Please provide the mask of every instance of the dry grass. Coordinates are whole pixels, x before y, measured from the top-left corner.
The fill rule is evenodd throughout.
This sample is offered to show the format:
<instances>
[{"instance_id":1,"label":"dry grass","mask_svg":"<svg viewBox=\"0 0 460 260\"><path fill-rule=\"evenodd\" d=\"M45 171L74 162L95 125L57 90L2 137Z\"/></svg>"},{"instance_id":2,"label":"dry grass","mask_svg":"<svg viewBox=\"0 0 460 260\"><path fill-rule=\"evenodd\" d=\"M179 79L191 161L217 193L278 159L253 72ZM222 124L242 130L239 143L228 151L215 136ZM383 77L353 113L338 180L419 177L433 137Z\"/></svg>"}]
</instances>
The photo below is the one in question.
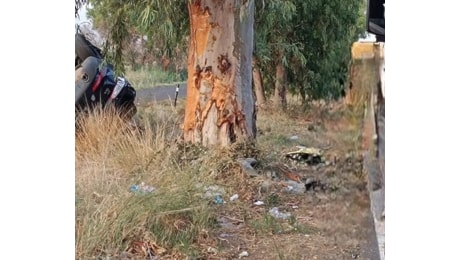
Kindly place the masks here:
<instances>
[{"instance_id":1,"label":"dry grass","mask_svg":"<svg viewBox=\"0 0 460 260\"><path fill-rule=\"evenodd\" d=\"M212 224L211 214L207 202L200 197L201 193L195 183L206 183L206 174L201 174L200 169L192 165L181 166L179 147L174 145L179 123L172 113L150 113L150 118L140 117L145 128L141 131L128 127L115 115L103 116L101 112L97 112L85 120L83 129L76 137L76 259L85 259L96 256L119 256L123 252L132 251L135 241L154 242L167 249L169 253L176 251L194 255L198 249L193 245ZM151 194L137 195L130 192L130 187L141 182L156 188Z\"/></svg>"},{"instance_id":2,"label":"dry grass","mask_svg":"<svg viewBox=\"0 0 460 260\"><path fill-rule=\"evenodd\" d=\"M303 198L278 193L279 198L272 194L260 194L258 190L260 178L249 179L242 173L236 162L239 157L256 157L262 166L283 161L282 153L300 144L315 146L324 144L326 128L330 119L325 118L324 125L312 131L305 131L309 116L260 112L259 126L263 129L271 126L271 130L259 136L257 144L235 144L228 149L213 150L191 145L183 145L177 138L180 134L182 104L176 109L168 105L157 105L153 107L140 108L137 120L141 122L144 129L140 132L129 127L116 117L104 117L97 113L87 120L84 129L76 139L76 250L78 259L85 259L96 256L105 257L119 257L127 252L135 253L140 257L149 253L182 260L187 256L200 256L211 260L213 256L207 248L217 248L219 257L234 258L236 248L229 247L217 238L223 231L216 223L217 218L228 217L232 222L245 223L244 228L238 231L238 239L232 243L268 238L273 249L273 236L282 236L286 242L305 234L318 234L318 225L300 218L304 214L298 213L285 224L266 214L270 206L284 206L296 200L298 205ZM213 184L225 188L224 198L228 203L220 206L212 203L212 199L203 199L199 183L206 185ZM129 187L140 182L153 186L157 189L149 195L135 195L129 191ZM279 252L275 254L260 248L268 258L286 255L286 245L279 243ZM139 243L153 243L158 246L147 251L134 248ZM267 206L255 207L251 203L256 199L267 201ZM239 199L231 204L228 198L234 194L239 194ZM253 252L265 243L258 245L247 242ZM295 133L300 140L292 141L288 138ZM319 119L310 114L312 121Z\"/></svg>"},{"instance_id":3,"label":"dry grass","mask_svg":"<svg viewBox=\"0 0 460 260\"><path fill-rule=\"evenodd\" d=\"M118 259L129 256L133 259L144 259L150 255L161 255L163 259L183 259L187 257L205 259L235 259L242 250L248 250L251 259L334 259L347 259L368 241L363 228L369 206L366 195L366 179L362 172L360 150L363 106L348 107L341 102L314 102L307 108L291 103L286 113L267 109L258 113L257 124L259 133L255 144L235 144L226 149L211 149L182 143L180 139L184 112L184 102L179 102L176 109L169 103L156 103L140 108L136 120L141 127L132 127L113 115L109 116L99 111L89 117L76 138L76 259L87 259L97 257ZM287 194L280 192L279 186L274 186L271 192L261 193L259 187L263 178L248 178L237 165L236 159L242 157L255 157L259 162L257 170L274 163L286 163L283 153L295 149L297 144L325 149L325 159L336 164L322 167L294 166L323 181L339 186L339 190L325 194ZM203 186L218 185L226 190L223 197L227 204L217 205L210 199L203 199ZM293 217L286 221L277 220L267 214L269 207L279 206L281 210L293 212ZM156 188L152 193L142 195L132 193L129 187L142 182ZM217 225L222 218L227 219L230 229ZM373 83L370 77L361 81L362 88ZM264 200L267 204L263 206L253 206L253 200ZM237 193L240 199L229 203L229 196ZM295 211L290 205L298 205ZM221 234L230 235L222 239Z\"/></svg>"}]
</instances>

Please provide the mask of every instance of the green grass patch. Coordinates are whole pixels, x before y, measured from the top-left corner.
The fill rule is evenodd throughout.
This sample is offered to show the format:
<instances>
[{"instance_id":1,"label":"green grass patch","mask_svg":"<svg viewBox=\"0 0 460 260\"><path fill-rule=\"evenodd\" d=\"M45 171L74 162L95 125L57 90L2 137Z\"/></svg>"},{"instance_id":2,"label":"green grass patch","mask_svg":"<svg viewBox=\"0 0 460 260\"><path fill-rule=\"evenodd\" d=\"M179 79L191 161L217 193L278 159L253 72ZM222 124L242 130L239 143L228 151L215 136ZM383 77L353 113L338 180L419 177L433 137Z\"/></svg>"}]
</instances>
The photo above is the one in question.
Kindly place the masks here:
<instances>
[{"instance_id":1,"label":"green grass patch","mask_svg":"<svg viewBox=\"0 0 460 260\"><path fill-rule=\"evenodd\" d=\"M295 216L291 216L289 219L285 220L276 219L276 218L272 216L268 213L264 213L261 217L250 222L251 227L255 230L257 234L261 235L274 234L272 235L281 234L312 234L315 230L314 228L302 223L300 223L296 220Z\"/></svg>"},{"instance_id":2,"label":"green grass patch","mask_svg":"<svg viewBox=\"0 0 460 260\"><path fill-rule=\"evenodd\" d=\"M142 67L135 70L127 69L125 76L129 80L133 87L137 89L150 88L155 87L161 85L173 85L178 83L182 83L186 82L187 78L186 72L176 73L172 71L164 71L161 67L155 66L153 67Z\"/></svg>"}]
</instances>

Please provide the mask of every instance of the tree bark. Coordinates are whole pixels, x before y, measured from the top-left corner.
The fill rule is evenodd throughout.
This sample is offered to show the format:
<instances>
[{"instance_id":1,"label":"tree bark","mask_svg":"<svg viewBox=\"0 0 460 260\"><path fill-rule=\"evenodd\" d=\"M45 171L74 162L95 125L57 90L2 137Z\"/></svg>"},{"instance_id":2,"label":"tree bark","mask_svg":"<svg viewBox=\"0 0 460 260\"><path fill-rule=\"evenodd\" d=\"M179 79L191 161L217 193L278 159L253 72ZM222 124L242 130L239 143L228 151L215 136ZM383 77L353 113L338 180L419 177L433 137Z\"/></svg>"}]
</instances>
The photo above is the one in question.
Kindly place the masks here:
<instances>
[{"instance_id":1,"label":"tree bark","mask_svg":"<svg viewBox=\"0 0 460 260\"><path fill-rule=\"evenodd\" d=\"M287 106L286 93L286 75L284 67L280 61L276 66L276 76L275 83L274 102L275 106L279 109L286 110Z\"/></svg>"},{"instance_id":2,"label":"tree bark","mask_svg":"<svg viewBox=\"0 0 460 260\"><path fill-rule=\"evenodd\" d=\"M266 98L264 92L263 80L259 66L258 67L257 57L253 56L252 62L253 66L253 72L252 70L253 76L254 90L256 97L257 104L260 108L264 106L266 102Z\"/></svg>"},{"instance_id":3,"label":"tree bark","mask_svg":"<svg viewBox=\"0 0 460 260\"><path fill-rule=\"evenodd\" d=\"M188 54L188 69L187 92L184 125L184 140L193 143L200 143L205 146L217 145L226 146L238 140L250 140L256 138L256 113L252 87L252 80L251 65L253 46L254 0L227 0L223 1L207 0L195 0L188 3L190 22L190 42Z\"/></svg>"}]
</instances>

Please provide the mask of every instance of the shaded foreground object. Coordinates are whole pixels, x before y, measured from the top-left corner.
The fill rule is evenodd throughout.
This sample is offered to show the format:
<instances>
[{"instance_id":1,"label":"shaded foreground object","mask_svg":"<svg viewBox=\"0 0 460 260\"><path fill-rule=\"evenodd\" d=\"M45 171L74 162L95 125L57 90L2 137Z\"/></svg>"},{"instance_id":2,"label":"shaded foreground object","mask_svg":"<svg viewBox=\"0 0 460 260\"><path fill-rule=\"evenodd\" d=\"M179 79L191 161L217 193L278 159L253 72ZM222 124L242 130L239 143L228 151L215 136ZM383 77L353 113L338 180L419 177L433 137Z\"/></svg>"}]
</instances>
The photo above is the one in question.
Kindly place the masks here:
<instances>
[{"instance_id":1,"label":"shaded foreground object","mask_svg":"<svg viewBox=\"0 0 460 260\"><path fill-rule=\"evenodd\" d=\"M299 150L292 152L288 152L285 156L290 159L306 163L310 165L316 165L322 162L323 162L322 154L321 150L317 149L318 148L304 147L298 146Z\"/></svg>"},{"instance_id":2,"label":"shaded foreground object","mask_svg":"<svg viewBox=\"0 0 460 260\"><path fill-rule=\"evenodd\" d=\"M92 111L96 108L102 108L111 107L122 116L129 119L138 111L134 103L136 96L136 92L128 80L122 77L116 77L112 64L103 64L103 57L100 49L95 46L88 41L83 34L77 32L75 36L75 105L76 121L81 115Z\"/></svg>"}]
</instances>

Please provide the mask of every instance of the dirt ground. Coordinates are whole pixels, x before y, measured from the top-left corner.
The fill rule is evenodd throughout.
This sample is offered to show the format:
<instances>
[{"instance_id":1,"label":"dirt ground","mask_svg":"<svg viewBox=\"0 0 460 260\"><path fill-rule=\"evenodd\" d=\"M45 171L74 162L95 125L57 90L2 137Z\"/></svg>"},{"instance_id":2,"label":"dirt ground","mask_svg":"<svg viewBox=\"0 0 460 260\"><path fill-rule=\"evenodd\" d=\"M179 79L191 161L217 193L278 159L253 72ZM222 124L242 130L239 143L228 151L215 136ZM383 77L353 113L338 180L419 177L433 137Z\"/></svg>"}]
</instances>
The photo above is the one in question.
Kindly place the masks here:
<instances>
[{"instance_id":1,"label":"dirt ground","mask_svg":"<svg viewBox=\"0 0 460 260\"><path fill-rule=\"evenodd\" d=\"M286 119L289 123L288 131L283 124L270 124L262 123L260 127L262 134L259 138L260 142L272 148L270 152L279 156L264 155L274 162L270 163L266 158L262 164L271 165L271 169L281 175L289 172L298 176L301 184L309 179L319 185L307 187L307 191L296 194L284 191L291 182L286 178L278 180L270 180L266 177L256 177L246 183L251 191L238 201L215 206L220 215L219 226L210 236L216 237L214 245L208 247L207 259L236 259L240 258L251 259L379 259L367 187L367 177L363 170L363 162L360 150L359 126L343 114L346 108L338 103L334 105L344 110L335 112L336 116L312 115ZM328 144L323 155L324 162L318 165L298 164L280 155L290 150L297 150L296 145L309 145L315 147L320 147ZM293 216L286 220L273 218L268 212L275 206L282 212L289 212ZM268 139L277 139L265 131L280 133L287 130L286 139L278 144L266 143ZM261 182L270 183L270 189L264 192L256 189ZM264 201L264 205L254 206L256 200ZM242 194L247 193L247 187L239 189ZM299 139L290 140L289 136L295 134ZM264 172L264 166L260 166L258 172ZM241 256L246 251L249 256ZM269 122L262 118L260 122ZM213 248L219 249L217 254Z\"/></svg>"},{"instance_id":2,"label":"dirt ground","mask_svg":"<svg viewBox=\"0 0 460 260\"><path fill-rule=\"evenodd\" d=\"M367 177L363 170L363 161L361 147L362 118L357 117L345 106L343 100L332 104L319 104L305 113L300 113L296 116L288 117L261 111L258 117L258 142L266 153L262 157L262 162L255 168L261 176L248 179L244 185L234 191L241 196L232 202L226 197L226 203L214 206L219 216L215 230L205 234L201 246L204 259L375 259L379 259L378 251L367 187ZM309 165L305 163L296 163L282 155L288 151L296 150L297 145L324 148L323 162L318 165ZM308 179L316 181L317 187L309 187L306 192L295 194L285 191L288 185L287 179L273 180L263 175L268 165L280 176L287 171L296 174L299 178L300 186ZM274 218L268 212L274 207L278 207L280 212L290 212L292 217L286 220ZM143 97L143 91L138 100L145 101L150 98ZM268 189L261 191L261 183L265 183ZM263 201L264 205L253 205L258 200ZM155 91L151 90L148 95L155 96ZM162 91L159 95L166 91L172 92L174 88Z\"/></svg>"},{"instance_id":3,"label":"dirt ground","mask_svg":"<svg viewBox=\"0 0 460 260\"><path fill-rule=\"evenodd\" d=\"M350 101L339 100L328 104L319 102L302 111L291 111L280 113L266 110L259 111L257 121L258 135L257 140L259 152L258 162L254 167L258 175L249 179L242 170L235 180L235 176L218 180L218 185L230 185L236 181L237 185L230 188L231 192L223 198L225 203L212 205L217 217L215 229L204 231L197 243L201 249L201 257L185 257L190 259L359 259L380 260L368 192L368 177L363 167L362 144L363 116L344 104ZM312 165L286 158L285 153L297 150L299 146L320 148L323 153L321 163ZM138 105L144 106L151 100L174 99L175 86L138 91ZM270 214L276 206L281 213L292 214L286 219L274 217ZM305 191L300 192L286 191L293 187L304 187ZM228 198L233 194L238 194L239 198L233 201ZM182 85L179 99L186 96ZM258 201L263 201L264 205L254 205Z\"/></svg>"}]
</instances>

